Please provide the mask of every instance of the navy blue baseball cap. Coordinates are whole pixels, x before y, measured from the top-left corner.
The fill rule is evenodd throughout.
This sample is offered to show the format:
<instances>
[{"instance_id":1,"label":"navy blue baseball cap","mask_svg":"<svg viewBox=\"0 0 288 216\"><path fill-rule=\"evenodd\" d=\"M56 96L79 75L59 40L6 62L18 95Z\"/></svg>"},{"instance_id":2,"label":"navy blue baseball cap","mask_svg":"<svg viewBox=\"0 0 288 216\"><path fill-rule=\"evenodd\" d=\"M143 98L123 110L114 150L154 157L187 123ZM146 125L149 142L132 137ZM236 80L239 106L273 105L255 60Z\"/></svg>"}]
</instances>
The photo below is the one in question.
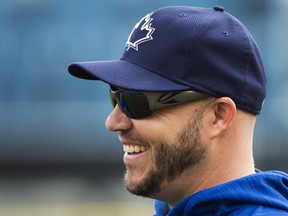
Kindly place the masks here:
<instances>
[{"instance_id":1,"label":"navy blue baseball cap","mask_svg":"<svg viewBox=\"0 0 288 216\"><path fill-rule=\"evenodd\" d=\"M237 107L259 115L266 93L266 78L262 59L257 45L250 33L242 23L219 6L212 8L204 8L181 6L172 6L158 9L144 16L134 27L127 40L124 52L119 60L79 62L70 64L68 70L74 76L85 79L100 80L112 85L127 89L146 91L174 91L191 89L205 93L215 97L229 96L235 103Z\"/></svg>"}]
</instances>

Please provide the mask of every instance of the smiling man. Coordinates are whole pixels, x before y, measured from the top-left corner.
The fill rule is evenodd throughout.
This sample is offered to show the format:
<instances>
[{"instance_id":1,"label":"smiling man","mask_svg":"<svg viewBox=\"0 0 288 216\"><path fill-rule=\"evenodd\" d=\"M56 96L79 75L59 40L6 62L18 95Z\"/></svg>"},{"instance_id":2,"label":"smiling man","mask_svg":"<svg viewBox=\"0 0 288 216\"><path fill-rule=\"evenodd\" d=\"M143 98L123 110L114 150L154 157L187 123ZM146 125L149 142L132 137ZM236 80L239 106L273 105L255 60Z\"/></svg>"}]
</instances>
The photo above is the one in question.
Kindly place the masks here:
<instances>
[{"instance_id":1,"label":"smiling man","mask_svg":"<svg viewBox=\"0 0 288 216\"><path fill-rule=\"evenodd\" d=\"M101 80L109 84L111 101L114 109L106 120L106 126L110 131L117 132L120 141L123 145L126 170L123 182L128 190L134 194L155 199L156 215L276 215L288 215L288 175L279 171L262 172L255 169L252 150L254 128L257 116L260 112L266 93L266 80L261 55L253 38L241 22L226 12L222 7L217 6L212 9L187 7L169 7L161 8L143 17L134 27L127 40L125 50L120 60L110 61L79 62L71 64L68 70L74 76L86 79Z\"/></svg>"}]
</instances>

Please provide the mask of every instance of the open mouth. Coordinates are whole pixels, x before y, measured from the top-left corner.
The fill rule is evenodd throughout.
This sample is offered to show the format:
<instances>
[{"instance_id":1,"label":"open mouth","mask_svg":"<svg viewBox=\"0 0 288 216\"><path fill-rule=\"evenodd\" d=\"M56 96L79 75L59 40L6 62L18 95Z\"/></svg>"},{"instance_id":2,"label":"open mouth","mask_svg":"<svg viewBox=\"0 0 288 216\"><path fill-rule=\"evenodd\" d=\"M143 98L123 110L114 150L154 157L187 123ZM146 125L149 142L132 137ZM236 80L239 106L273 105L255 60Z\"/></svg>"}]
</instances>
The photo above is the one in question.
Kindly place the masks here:
<instances>
[{"instance_id":1,"label":"open mouth","mask_svg":"<svg viewBox=\"0 0 288 216\"><path fill-rule=\"evenodd\" d=\"M148 150L148 147L136 145L123 145L123 148L124 152L125 152L131 155L134 154L139 154L144 152Z\"/></svg>"}]
</instances>

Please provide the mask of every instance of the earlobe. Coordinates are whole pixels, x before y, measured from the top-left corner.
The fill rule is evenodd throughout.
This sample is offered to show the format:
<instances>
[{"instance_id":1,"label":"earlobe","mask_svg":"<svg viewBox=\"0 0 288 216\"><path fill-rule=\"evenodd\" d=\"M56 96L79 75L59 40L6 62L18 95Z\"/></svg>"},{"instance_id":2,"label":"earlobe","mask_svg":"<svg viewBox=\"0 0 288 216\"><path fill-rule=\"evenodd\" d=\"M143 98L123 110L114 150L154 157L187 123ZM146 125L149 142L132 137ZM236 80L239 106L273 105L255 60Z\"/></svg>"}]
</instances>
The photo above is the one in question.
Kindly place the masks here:
<instances>
[{"instance_id":1,"label":"earlobe","mask_svg":"<svg viewBox=\"0 0 288 216\"><path fill-rule=\"evenodd\" d=\"M236 114L237 109L235 104L233 100L231 98L227 97L221 97L223 98L219 98L214 101L213 110L213 118L212 128L211 133L212 131L212 137L213 137L217 136L223 132L228 129L232 122Z\"/></svg>"}]
</instances>

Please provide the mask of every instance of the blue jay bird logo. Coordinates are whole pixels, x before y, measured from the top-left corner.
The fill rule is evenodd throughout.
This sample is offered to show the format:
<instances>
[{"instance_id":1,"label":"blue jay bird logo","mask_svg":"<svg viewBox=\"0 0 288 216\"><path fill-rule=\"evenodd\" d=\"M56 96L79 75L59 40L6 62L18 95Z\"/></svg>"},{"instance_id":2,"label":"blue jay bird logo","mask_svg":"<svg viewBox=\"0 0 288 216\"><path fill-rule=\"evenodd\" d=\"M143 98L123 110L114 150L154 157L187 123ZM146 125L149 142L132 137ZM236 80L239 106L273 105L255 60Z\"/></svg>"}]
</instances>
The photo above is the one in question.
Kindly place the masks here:
<instances>
[{"instance_id":1,"label":"blue jay bird logo","mask_svg":"<svg viewBox=\"0 0 288 216\"><path fill-rule=\"evenodd\" d=\"M138 51L139 45L143 43L148 41L153 40L152 34L153 34L155 30L156 29L151 26L153 18L151 18L151 17L153 13L150 13L144 17L136 24L134 28L130 34L126 43L126 49L127 51L131 48L137 51Z\"/></svg>"}]
</instances>

